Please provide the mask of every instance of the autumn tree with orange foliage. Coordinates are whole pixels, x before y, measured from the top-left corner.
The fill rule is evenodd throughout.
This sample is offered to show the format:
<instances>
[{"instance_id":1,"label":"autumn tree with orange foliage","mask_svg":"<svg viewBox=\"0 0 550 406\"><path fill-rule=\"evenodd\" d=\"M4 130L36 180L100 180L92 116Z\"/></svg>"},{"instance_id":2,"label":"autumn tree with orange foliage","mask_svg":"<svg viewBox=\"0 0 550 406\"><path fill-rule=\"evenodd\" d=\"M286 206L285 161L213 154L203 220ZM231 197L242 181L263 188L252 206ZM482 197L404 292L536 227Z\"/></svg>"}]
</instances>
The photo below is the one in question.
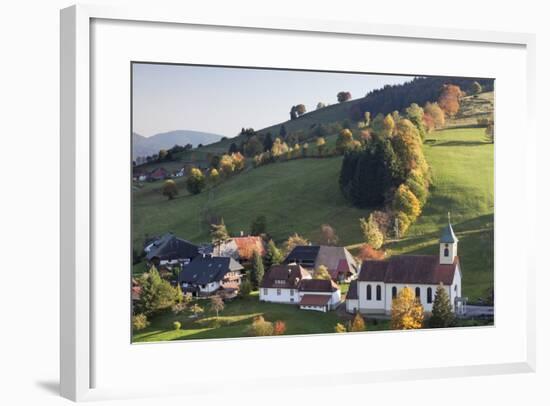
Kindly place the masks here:
<instances>
[{"instance_id":1,"label":"autumn tree with orange foliage","mask_svg":"<svg viewBox=\"0 0 550 406\"><path fill-rule=\"evenodd\" d=\"M286 329L286 325L284 321L278 320L279 321L275 321L273 329L273 335L282 335L285 333Z\"/></svg>"},{"instance_id":2,"label":"autumn tree with orange foliage","mask_svg":"<svg viewBox=\"0 0 550 406\"><path fill-rule=\"evenodd\" d=\"M442 128L445 124L445 113L437 103L433 103L427 102L424 108L424 122L429 124L432 128L430 129L426 123L426 125L429 130L437 129Z\"/></svg>"},{"instance_id":3,"label":"autumn tree with orange foliage","mask_svg":"<svg viewBox=\"0 0 550 406\"><path fill-rule=\"evenodd\" d=\"M400 290L396 298L394 298L392 302L391 319L391 325L392 329L400 330L413 329L418 329L422 327L424 316L424 310L422 305L412 289L407 286Z\"/></svg>"},{"instance_id":4,"label":"autumn tree with orange foliage","mask_svg":"<svg viewBox=\"0 0 550 406\"><path fill-rule=\"evenodd\" d=\"M463 94L459 86L449 84L443 86L440 96L438 100L438 104L445 113L450 117L454 117L459 110L460 106L460 100Z\"/></svg>"},{"instance_id":5,"label":"autumn tree with orange foliage","mask_svg":"<svg viewBox=\"0 0 550 406\"><path fill-rule=\"evenodd\" d=\"M358 255L359 259L364 260L362 261L369 260L380 260L384 259L386 253L382 250L378 250L374 249L371 245L367 244L363 244L361 247Z\"/></svg>"}]
</instances>

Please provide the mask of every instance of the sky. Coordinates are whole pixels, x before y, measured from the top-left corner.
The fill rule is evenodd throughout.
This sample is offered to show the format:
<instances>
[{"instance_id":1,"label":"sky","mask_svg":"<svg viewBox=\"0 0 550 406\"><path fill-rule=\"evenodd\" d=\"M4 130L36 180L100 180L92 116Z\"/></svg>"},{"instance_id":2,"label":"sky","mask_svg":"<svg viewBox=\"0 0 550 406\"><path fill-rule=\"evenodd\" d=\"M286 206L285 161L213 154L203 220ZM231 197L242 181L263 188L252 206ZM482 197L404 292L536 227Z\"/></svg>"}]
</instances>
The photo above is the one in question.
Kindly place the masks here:
<instances>
[{"instance_id":1,"label":"sky","mask_svg":"<svg viewBox=\"0 0 550 406\"><path fill-rule=\"evenodd\" d=\"M362 97L371 90L382 87L386 84L402 83L413 78L409 76L389 76L385 75L257 69L153 64L135 64L133 66L133 132L148 137L158 133L176 130L193 130L213 133L229 137L237 135L243 127L259 129L288 120L291 106L302 103L310 111L315 109L318 102L330 104L337 103L336 96L339 91L349 91L354 99Z\"/></svg>"}]
</instances>

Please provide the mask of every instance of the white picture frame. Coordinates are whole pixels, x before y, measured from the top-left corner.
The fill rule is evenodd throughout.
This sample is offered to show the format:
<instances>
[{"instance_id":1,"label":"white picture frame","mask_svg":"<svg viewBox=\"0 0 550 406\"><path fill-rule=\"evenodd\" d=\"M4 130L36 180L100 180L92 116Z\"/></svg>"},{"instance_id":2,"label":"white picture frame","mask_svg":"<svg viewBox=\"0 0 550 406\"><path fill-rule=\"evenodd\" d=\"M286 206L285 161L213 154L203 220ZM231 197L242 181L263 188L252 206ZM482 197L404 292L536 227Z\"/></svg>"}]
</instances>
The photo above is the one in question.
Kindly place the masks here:
<instances>
[{"instance_id":1,"label":"white picture frame","mask_svg":"<svg viewBox=\"0 0 550 406\"><path fill-rule=\"evenodd\" d=\"M91 339L94 326L91 303L94 286L92 254L94 248L91 236L94 229L92 168L91 103L91 28L93 20L105 20L131 22L169 23L205 27L235 27L253 30L271 30L295 33L341 34L379 38L405 38L415 40L435 40L466 45L479 43L525 47L527 74L526 84L527 116L526 154L532 154L536 147L534 124L534 52L535 38L533 34L481 31L395 25L385 25L339 21L321 21L298 19L259 18L249 19L229 19L217 16L190 16L184 6L168 10L153 7L117 8L78 5L61 10L61 257L61 284L60 289L61 343L61 396L77 401L103 397L125 396L131 393L124 388L119 391L94 389L94 377L91 373L95 360L94 347ZM379 380L462 376L535 371L535 258L531 252L525 264L528 291L526 295L525 358L519 362L412 369L400 369L329 376L326 381L333 384L344 383L360 383ZM530 209L526 216L530 230L534 230L535 218L535 195L529 198ZM534 160L526 159L526 171L534 171ZM534 180L526 181L526 188L535 189ZM150 394L156 391L145 391L132 394ZM164 393L159 389L156 393Z\"/></svg>"}]
</instances>

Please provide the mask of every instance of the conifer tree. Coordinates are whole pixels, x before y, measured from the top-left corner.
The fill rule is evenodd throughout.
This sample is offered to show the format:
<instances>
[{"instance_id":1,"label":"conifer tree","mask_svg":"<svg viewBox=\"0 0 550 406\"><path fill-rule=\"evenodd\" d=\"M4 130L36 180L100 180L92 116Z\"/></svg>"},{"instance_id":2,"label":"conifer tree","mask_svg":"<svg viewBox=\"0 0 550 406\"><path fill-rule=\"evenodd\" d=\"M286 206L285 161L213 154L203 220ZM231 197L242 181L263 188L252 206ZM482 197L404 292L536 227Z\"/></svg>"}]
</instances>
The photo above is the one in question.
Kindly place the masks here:
<instances>
[{"instance_id":1,"label":"conifer tree","mask_svg":"<svg viewBox=\"0 0 550 406\"><path fill-rule=\"evenodd\" d=\"M255 250L253 256L253 281L256 287L259 287L264 276L264 267L261 255L260 254L257 250Z\"/></svg>"},{"instance_id":2,"label":"conifer tree","mask_svg":"<svg viewBox=\"0 0 550 406\"><path fill-rule=\"evenodd\" d=\"M431 317L429 321L429 326L435 328L442 328L449 327L454 325L455 318L449 296L446 291L441 282L436 291L433 305L432 309L432 313Z\"/></svg>"},{"instance_id":3,"label":"conifer tree","mask_svg":"<svg viewBox=\"0 0 550 406\"><path fill-rule=\"evenodd\" d=\"M266 252L265 261L266 265L269 269L272 265L276 265L280 264L283 260L284 259L283 255L279 249L278 249L273 240L270 240L268 243Z\"/></svg>"}]
</instances>

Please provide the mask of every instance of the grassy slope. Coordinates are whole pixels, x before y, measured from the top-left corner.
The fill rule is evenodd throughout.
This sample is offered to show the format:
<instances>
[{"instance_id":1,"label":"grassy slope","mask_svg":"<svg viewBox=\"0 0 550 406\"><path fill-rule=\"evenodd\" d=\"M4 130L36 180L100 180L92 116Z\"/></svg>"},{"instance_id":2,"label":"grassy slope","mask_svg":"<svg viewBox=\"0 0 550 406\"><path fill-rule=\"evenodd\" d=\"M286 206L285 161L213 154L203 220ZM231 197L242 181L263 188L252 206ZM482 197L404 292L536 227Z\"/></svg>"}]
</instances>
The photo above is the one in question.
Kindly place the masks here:
<instances>
[{"instance_id":1,"label":"grassy slope","mask_svg":"<svg viewBox=\"0 0 550 406\"><path fill-rule=\"evenodd\" d=\"M458 250L461 261L463 276L463 294L474 300L484 295L485 290L493 284L493 215L494 207L493 192L494 188L493 181L493 145L485 143L484 130L480 128L448 130L437 132L429 139L425 146L425 153L433 171L434 185L429 200L416 224L412 226L407 238L397 243L388 244L391 253L414 253L431 254L437 251L439 229L446 220L447 211L451 211L454 228L460 241Z\"/></svg>"},{"instance_id":2,"label":"grassy slope","mask_svg":"<svg viewBox=\"0 0 550 406\"><path fill-rule=\"evenodd\" d=\"M351 207L341 196L337 182L342 157L322 159L303 159L269 165L235 176L212 190L196 196L190 196L183 192L171 202L160 195L159 186L149 185L134 193L134 243L140 244L145 234L159 234L169 230L196 243L208 241L208 225L204 218L205 207L212 214L223 216L230 232L248 231L252 217L262 214L267 216L269 231L278 243L296 231L314 241L317 237L320 224L328 223L334 226L343 244L352 245L361 241L358 218L367 215L367 211ZM439 131L430 135L425 145L425 152L433 171L434 186L422 215L403 241L387 244L391 253L435 253L439 230L446 220L447 211L451 211L453 224L460 240L459 248L464 276L463 292L473 300L480 297L493 281L492 245L493 211L493 146L486 143L481 127Z\"/></svg>"}]
</instances>

